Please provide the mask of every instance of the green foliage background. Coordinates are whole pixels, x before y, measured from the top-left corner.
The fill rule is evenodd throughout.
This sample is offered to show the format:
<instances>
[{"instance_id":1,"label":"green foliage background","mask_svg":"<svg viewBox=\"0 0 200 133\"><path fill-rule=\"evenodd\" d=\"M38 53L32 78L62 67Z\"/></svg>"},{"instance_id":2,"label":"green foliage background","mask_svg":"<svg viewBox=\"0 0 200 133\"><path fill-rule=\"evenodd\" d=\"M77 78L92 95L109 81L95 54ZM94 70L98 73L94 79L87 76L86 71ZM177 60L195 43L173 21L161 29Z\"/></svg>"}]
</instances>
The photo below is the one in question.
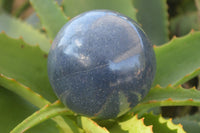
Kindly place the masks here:
<instances>
[{"instance_id":1,"label":"green foliage background","mask_svg":"<svg viewBox=\"0 0 200 133\"><path fill-rule=\"evenodd\" d=\"M5 133L9 132L16 133L26 132L31 133L92 133L126 133L162 133L197 133L200 129L200 113L199 109L200 103L200 81L200 51L200 0L103 0L28 0L24 0L20 5L20 0L0 0L0 132ZM157 63L157 70L155 79L151 89L147 96L135 107L129 112L119 118L108 120L93 120L89 118L75 114L69 110L58 100L53 91L48 80L47 73L47 58L49 49L54 38L62 26L73 17L85 11L94 9L108 9L117 11L130 17L139 23L147 34L154 45Z\"/></svg>"}]
</instances>

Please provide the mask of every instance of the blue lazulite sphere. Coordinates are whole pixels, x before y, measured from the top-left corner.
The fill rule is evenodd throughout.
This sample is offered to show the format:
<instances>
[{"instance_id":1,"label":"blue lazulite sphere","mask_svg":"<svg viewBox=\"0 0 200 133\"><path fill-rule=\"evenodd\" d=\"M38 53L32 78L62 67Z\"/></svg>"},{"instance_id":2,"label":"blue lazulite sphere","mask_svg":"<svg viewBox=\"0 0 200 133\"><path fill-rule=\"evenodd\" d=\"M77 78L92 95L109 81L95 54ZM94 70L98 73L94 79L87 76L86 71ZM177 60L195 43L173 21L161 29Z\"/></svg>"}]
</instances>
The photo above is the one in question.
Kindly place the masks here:
<instances>
[{"instance_id":1,"label":"blue lazulite sphere","mask_svg":"<svg viewBox=\"0 0 200 133\"><path fill-rule=\"evenodd\" d=\"M107 10L94 10L81 14L70 21L60 30L53 43L48 56L48 74L50 82L56 94L67 107L76 113L94 118L105 119L114 118L120 116L128 111L140 102L141 99L148 93L154 78L156 67L155 55L151 44L143 30L138 25L135 21L119 13Z\"/></svg>"}]
</instances>

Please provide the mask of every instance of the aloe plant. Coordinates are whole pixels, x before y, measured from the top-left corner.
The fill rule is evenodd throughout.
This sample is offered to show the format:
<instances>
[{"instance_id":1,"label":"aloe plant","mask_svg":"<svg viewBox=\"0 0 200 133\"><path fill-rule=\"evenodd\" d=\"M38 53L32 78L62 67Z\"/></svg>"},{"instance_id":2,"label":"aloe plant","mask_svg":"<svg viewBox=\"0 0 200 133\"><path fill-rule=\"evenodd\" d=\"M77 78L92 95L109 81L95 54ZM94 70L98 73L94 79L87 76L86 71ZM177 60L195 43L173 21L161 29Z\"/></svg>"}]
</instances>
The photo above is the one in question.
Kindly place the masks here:
<instances>
[{"instance_id":1,"label":"aloe plant","mask_svg":"<svg viewBox=\"0 0 200 133\"><path fill-rule=\"evenodd\" d=\"M19 7L18 10L12 11L13 0L0 0L0 132L7 133L7 132L16 133L26 132L33 133L41 133L45 132L52 133L82 133L86 132L103 133L121 133L125 132L134 133L186 133L184 132L194 133L199 132L200 126L200 113L198 109L192 114L187 112L184 116L178 116L171 118L166 118L161 107L170 106L191 106L200 107L200 98L199 86L189 86L189 89L184 89L182 85L195 77L199 80L200 68L200 30L200 0L180 0L175 2L172 0L79 0L65 0L57 2L53 0L31 0ZM73 17L85 11L95 9L108 9L117 11L130 17L139 23L152 41L156 55L157 65L157 70L154 82L150 91L144 99L128 113L118 118L106 120L96 120L79 115L69 110L58 100L53 91L48 80L47 73L47 59L49 50L52 42L57 33L63 25ZM33 14L28 15L28 18L24 19L18 18L25 12L27 8L34 8ZM198 80L196 84L200 83Z\"/></svg>"}]
</instances>

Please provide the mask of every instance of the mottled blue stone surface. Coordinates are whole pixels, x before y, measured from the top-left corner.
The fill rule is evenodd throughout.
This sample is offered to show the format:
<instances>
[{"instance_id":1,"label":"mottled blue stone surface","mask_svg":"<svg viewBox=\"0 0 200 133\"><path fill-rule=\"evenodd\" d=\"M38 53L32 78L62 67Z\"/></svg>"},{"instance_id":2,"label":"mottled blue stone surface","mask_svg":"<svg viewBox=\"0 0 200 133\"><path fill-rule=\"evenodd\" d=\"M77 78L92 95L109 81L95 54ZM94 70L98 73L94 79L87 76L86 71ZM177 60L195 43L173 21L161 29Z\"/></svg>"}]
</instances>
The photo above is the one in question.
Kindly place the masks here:
<instances>
[{"instance_id":1,"label":"mottled blue stone surface","mask_svg":"<svg viewBox=\"0 0 200 133\"><path fill-rule=\"evenodd\" d=\"M56 94L66 106L75 112L80 114L95 118L104 119L115 118L125 113L138 104L141 99L148 93L154 78L156 66L155 55L152 46L147 37L140 27L131 19L118 13L106 10L96 10L84 13L76 17L67 23L60 31L54 41L48 56L48 74L50 82Z\"/></svg>"}]
</instances>

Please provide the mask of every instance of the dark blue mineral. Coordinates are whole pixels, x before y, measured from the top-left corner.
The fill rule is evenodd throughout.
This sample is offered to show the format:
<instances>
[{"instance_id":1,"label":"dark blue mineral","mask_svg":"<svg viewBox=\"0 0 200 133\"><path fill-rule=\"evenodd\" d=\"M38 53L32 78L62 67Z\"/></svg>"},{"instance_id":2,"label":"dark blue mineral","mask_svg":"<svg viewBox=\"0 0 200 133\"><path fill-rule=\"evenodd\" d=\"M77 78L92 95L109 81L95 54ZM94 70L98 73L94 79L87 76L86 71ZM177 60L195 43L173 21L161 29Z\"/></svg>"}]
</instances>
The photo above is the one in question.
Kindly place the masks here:
<instances>
[{"instance_id":1,"label":"dark blue mineral","mask_svg":"<svg viewBox=\"0 0 200 133\"><path fill-rule=\"evenodd\" d=\"M154 78L156 67L155 55L151 44L144 32L138 25L136 22L121 14L112 11L104 10L96 10L84 13L76 17L70 21L60 30L53 43L48 56L48 74L50 82L56 94L67 107L77 113L94 118L105 119L114 118L120 116L128 111L140 102L141 99L148 93Z\"/></svg>"}]
</instances>

